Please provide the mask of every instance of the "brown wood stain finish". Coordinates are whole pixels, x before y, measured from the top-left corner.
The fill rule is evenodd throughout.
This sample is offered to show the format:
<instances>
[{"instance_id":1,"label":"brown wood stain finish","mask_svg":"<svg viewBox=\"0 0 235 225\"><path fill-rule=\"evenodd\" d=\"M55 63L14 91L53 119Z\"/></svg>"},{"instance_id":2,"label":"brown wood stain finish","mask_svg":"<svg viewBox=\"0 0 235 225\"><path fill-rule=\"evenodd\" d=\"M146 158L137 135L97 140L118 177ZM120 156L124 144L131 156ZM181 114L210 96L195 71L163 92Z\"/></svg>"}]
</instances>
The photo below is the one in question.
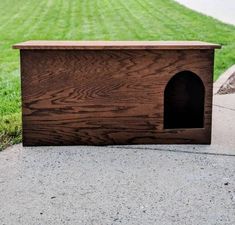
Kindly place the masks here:
<instances>
[{"instance_id":1,"label":"brown wood stain finish","mask_svg":"<svg viewBox=\"0 0 235 225\"><path fill-rule=\"evenodd\" d=\"M45 145L96 145L131 144L180 143L191 144L195 143L208 144L211 140L212 89L213 79L214 48L219 48L219 45L197 42L164 42L158 43L146 42L105 42L68 42L41 42L37 41L20 44L13 46L21 49L22 108L23 112L23 142L24 146ZM183 71L191 71L201 79L205 87L204 108L204 126L200 128L186 128L164 129L164 93L166 85L174 75Z\"/></svg>"}]
</instances>

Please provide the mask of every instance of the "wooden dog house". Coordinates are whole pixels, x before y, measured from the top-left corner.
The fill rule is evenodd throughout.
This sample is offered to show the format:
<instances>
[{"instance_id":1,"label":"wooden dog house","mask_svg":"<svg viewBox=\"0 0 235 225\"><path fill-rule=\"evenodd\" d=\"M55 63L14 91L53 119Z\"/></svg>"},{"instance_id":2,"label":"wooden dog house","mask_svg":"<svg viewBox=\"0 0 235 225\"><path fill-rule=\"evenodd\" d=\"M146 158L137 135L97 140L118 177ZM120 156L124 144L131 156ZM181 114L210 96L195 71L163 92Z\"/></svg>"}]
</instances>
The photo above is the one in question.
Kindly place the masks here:
<instances>
[{"instance_id":1,"label":"wooden dog house","mask_svg":"<svg viewBox=\"0 0 235 225\"><path fill-rule=\"evenodd\" d=\"M92 41L30 41L14 45L14 48L20 49L21 67L23 123L23 142L24 146L45 145L100 145L123 144L155 144L160 143L209 144L211 140L212 94L213 83L214 49L220 47L219 45L201 42L170 42L142 41L116 41L112 42Z\"/></svg>"}]
</instances>

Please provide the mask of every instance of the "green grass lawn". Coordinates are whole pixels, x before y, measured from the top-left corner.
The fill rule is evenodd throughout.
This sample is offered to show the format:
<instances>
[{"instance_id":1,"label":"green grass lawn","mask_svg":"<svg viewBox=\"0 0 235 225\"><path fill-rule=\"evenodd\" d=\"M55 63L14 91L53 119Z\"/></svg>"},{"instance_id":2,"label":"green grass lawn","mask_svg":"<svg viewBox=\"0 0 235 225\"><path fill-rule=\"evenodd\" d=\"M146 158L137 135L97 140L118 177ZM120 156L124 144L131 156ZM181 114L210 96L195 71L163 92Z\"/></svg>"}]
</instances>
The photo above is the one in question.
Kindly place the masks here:
<instances>
[{"instance_id":1,"label":"green grass lawn","mask_svg":"<svg viewBox=\"0 0 235 225\"><path fill-rule=\"evenodd\" d=\"M14 43L35 39L87 40L198 40L219 43L223 45L223 49L217 52L215 67L215 80L226 68L235 63L235 26L227 25L213 19L194 12L179 5L172 0L77 0L8 0L6 1L0 1L0 108L0 149L9 144L15 143L21 141L20 90L19 63L19 56L18 51L10 49Z\"/></svg>"}]
</instances>

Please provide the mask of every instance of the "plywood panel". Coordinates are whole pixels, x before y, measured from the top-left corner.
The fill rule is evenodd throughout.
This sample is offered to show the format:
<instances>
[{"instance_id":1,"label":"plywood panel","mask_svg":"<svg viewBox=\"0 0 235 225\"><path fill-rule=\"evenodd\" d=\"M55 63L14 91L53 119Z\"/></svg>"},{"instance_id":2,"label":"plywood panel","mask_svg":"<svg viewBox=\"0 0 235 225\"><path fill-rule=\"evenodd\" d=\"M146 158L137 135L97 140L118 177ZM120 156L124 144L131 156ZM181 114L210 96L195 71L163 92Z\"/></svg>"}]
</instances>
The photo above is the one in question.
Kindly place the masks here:
<instances>
[{"instance_id":1,"label":"plywood panel","mask_svg":"<svg viewBox=\"0 0 235 225\"><path fill-rule=\"evenodd\" d=\"M91 145L153 143L210 143L211 121L212 93L213 63L214 50L90 50L21 50L22 93L23 97L23 127L24 145L69 145L74 144ZM205 85L205 95L204 128L168 130L164 129L163 124L164 98L163 100L165 86L172 76L177 73L186 70L191 71L199 76Z\"/></svg>"}]
</instances>

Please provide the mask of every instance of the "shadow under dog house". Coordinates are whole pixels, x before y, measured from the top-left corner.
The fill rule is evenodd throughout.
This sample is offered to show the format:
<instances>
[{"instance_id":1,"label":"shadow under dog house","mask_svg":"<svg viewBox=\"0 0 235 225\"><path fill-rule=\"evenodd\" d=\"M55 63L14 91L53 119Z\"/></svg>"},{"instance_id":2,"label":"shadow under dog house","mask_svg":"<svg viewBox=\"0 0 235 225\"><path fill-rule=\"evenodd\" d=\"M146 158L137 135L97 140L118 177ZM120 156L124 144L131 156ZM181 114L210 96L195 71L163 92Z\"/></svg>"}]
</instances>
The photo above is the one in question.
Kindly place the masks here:
<instances>
[{"instance_id":1,"label":"shadow under dog house","mask_svg":"<svg viewBox=\"0 0 235 225\"><path fill-rule=\"evenodd\" d=\"M214 57L214 50L221 45L201 42L117 41L29 41L12 46L20 50L23 123L23 146L48 145L101 145L124 144L175 144L179 143L190 144L209 144L211 139L212 98Z\"/></svg>"}]
</instances>

